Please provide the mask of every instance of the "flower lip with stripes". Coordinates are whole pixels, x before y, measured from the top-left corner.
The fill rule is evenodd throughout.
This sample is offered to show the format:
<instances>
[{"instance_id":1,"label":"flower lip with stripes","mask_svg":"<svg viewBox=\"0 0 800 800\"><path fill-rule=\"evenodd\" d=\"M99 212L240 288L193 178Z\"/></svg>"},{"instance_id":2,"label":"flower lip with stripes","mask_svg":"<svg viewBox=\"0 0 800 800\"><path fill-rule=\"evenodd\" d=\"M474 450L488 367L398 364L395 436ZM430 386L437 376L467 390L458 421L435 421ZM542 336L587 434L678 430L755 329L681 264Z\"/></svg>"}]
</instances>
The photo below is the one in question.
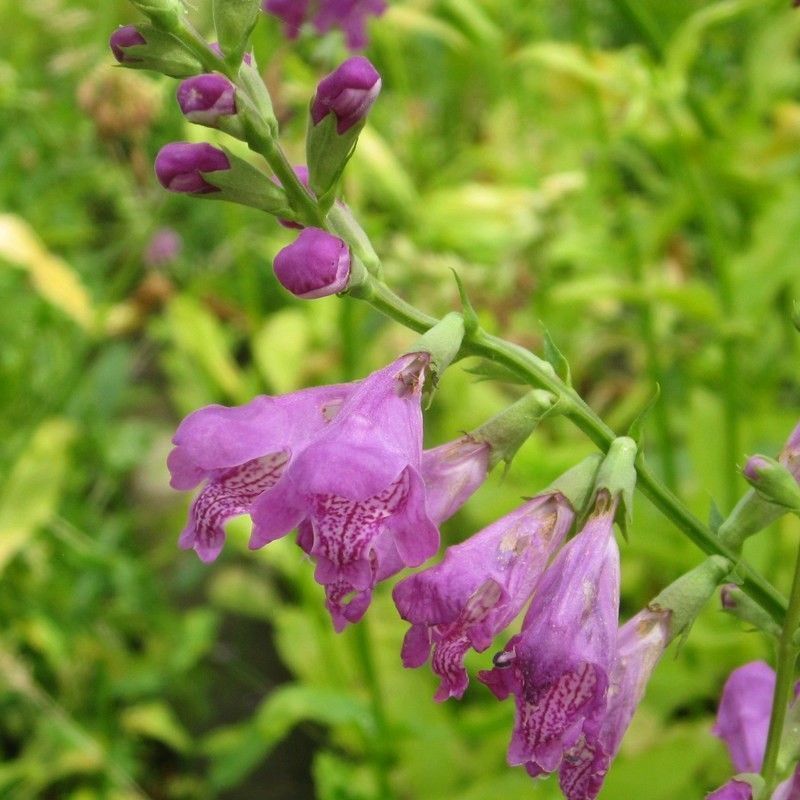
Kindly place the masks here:
<instances>
[{"instance_id":1,"label":"flower lip with stripes","mask_svg":"<svg viewBox=\"0 0 800 800\"><path fill-rule=\"evenodd\" d=\"M517 616L529 599L549 559L561 544L575 516L568 502L561 494L549 492L534 498L462 543L449 548L440 564L404 579L395 588L393 595L401 616L413 624L404 640L402 654L404 666L417 667L424 663L433 647L432 669L442 680L434 699L441 701L450 697L461 697L467 688L468 678L463 666L463 657L471 647L480 652L488 648L496 635Z\"/></svg>"},{"instance_id":2,"label":"flower lip with stripes","mask_svg":"<svg viewBox=\"0 0 800 800\"><path fill-rule=\"evenodd\" d=\"M522 629L495 658L493 670L479 672L479 677L501 700L512 694L516 697L516 719L507 758L511 765L524 765L531 776L535 776L558 769L566 752L573 748L582 736L594 733L602 717L615 648L619 597L619 553L613 534L615 500L592 515L582 531L558 553L542 578L523 622Z\"/></svg>"},{"instance_id":3,"label":"flower lip with stripes","mask_svg":"<svg viewBox=\"0 0 800 800\"><path fill-rule=\"evenodd\" d=\"M369 603L373 587L386 571L382 558L393 559L405 566L418 566L438 550L438 529L426 510L425 488L421 471L422 435L421 393L430 358L426 353L407 354L363 380L344 402L335 420L285 468L273 490L260 496L252 506L254 525L250 546L255 549L299 526L299 543L316 563L315 579L326 587L327 605L338 631L361 617Z\"/></svg>"},{"instance_id":4,"label":"flower lip with stripes","mask_svg":"<svg viewBox=\"0 0 800 800\"><path fill-rule=\"evenodd\" d=\"M245 405L234 407L212 405L194 412L182 421L173 439L175 446L168 458L172 488L189 491L205 480L205 485L191 506L188 523L178 540L181 547L194 549L202 560L208 562L216 558L225 542L224 524L229 518L249 512L255 499L273 488L289 464L313 438L325 429L355 384L328 386L303 390L278 397L260 396Z\"/></svg>"}]
</instances>

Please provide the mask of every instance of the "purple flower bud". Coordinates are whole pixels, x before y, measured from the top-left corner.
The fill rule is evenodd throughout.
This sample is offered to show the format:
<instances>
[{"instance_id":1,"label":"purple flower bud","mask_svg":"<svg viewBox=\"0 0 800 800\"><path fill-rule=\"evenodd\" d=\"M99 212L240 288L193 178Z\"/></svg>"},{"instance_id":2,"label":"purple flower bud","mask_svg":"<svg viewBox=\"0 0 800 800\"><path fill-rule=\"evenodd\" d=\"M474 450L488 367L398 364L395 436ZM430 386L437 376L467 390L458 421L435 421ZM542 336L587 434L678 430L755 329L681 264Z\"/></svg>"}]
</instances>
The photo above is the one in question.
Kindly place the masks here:
<instances>
[{"instance_id":1,"label":"purple flower bud","mask_svg":"<svg viewBox=\"0 0 800 800\"><path fill-rule=\"evenodd\" d=\"M339 293L346 289L350 275L350 250L345 242L321 229L310 227L302 230L295 242L282 249L274 258L274 270L279 282L291 293L302 299L312 299Z\"/></svg>"},{"instance_id":2,"label":"purple flower bud","mask_svg":"<svg viewBox=\"0 0 800 800\"><path fill-rule=\"evenodd\" d=\"M204 180L201 173L230 169L230 163L226 154L221 150L206 143L173 142L162 147L155 160L155 171L158 180L167 190L180 193L203 194L218 191L216 187Z\"/></svg>"},{"instance_id":3,"label":"purple flower bud","mask_svg":"<svg viewBox=\"0 0 800 800\"><path fill-rule=\"evenodd\" d=\"M618 499L603 496L582 531L560 551L542 577L522 625L522 629L494 659L495 669L479 673L479 677L501 700L513 693L516 697L516 720L508 755L510 765L524 765L532 777L558 769L566 753L578 745L581 736L597 729L606 707L606 697L616 645L619 592L619 552L613 534L613 525Z\"/></svg>"},{"instance_id":4,"label":"purple flower bud","mask_svg":"<svg viewBox=\"0 0 800 800\"><path fill-rule=\"evenodd\" d=\"M138 45L147 44L145 39L135 25L127 25L117 28L112 34L109 41L110 47L115 58L120 63L135 63L142 60L126 54L124 49Z\"/></svg>"},{"instance_id":5,"label":"purple flower bud","mask_svg":"<svg viewBox=\"0 0 800 800\"><path fill-rule=\"evenodd\" d=\"M551 555L560 545L574 518L570 504L559 493L547 493L538 496L462 543L448 548L440 564L404 579L394 589L393 596L400 615L412 624L404 640L402 655L404 667L419 667L426 661L433 646L432 669L442 680L434 699L441 702L449 697L461 697L467 688L468 678L463 666L463 657L471 647L480 653L490 646L495 636L517 616L530 597Z\"/></svg>"},{"instance_id":6,"label":"purple flower bud","mask_svg":"<svg viewBox=\"0 0 800 800\"><path fill-rule=\"evenodd\" d=\"M758 482L762 471L770 468L770 462L766 457L759 455L754 455L748 459L742 471L744 476L751 482Z\"/></svg>"},{"instance_id":7,"label":"purple flower bud","mask_svg":"<svg viewBox=\"0 0 800 800\"><path fill-rule=\"evenodd\" d=\"M220 117L235 114L237 110L235 100L235 86L224 76L214 73L194 76L181 82L177 90L177 99L182 112L189 121L212 127L216 125Z\"/></svg>"},{"instance_id":8,"label":"purple flower bud","mask_svg":"<svg viewBox=\"0 0 800 800\"><path fill-rule=\"evenodd\" d=\"M331 112L335 115L337 122L337 133L341 135L364 119L381 90L381 78L369 60L362 56L355 56L345 61L335 70L319 82L311 107L312 123L316 125Z\"/></svg>"},{"instance_id":9,"label":"purple flower bud","mask_svg":"<svg viewBox=\"0 0 800 800\"><path fill-rule=\"evenodd\" d=\"M724 687L713 732L725 742L728 748L736 772L760 772L766 743L775 684L775 672L765 661L755 661L738 668L731 673Z\"/></svg>"},{"instance_id":10,"label":"purple flower bud","mask_svg":"<svg viewBox=\"0 0 800 800\"><path fill-rule=\"evenodd\" d=\"M149 242L144 254L144 262L151 268L163 267L176 259L182 250L182 240L179 234L171 228L162 228L155 232Z\"/></svg>"}]
</instances>

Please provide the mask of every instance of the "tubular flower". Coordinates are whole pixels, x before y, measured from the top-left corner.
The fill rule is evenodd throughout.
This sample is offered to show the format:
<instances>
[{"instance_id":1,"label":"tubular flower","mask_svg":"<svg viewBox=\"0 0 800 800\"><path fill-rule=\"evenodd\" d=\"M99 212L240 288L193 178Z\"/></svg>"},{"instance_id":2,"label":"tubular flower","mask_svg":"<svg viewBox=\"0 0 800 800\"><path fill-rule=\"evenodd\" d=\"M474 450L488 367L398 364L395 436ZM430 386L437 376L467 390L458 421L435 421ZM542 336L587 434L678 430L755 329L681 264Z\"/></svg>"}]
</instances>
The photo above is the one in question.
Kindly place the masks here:
<instances>
[{"instance_id":1,"label":"tubular flower","mask_svg":"<svg viewBox=\"0 0 800 800\"><path fill-rule=\"evenodd\" d=\"M728 748L736 772L758 772L761 768L767 738L775 681L775 672L765 661L755 661L740 667L732 672L725 684L719 706L716 723L712 732L724 741Z\"/></svg>"},{"instance_id":2,"label":"tubular flower","mask_svg":"<svg viewBox=\"0 0 800 800\"><path fill-rule=\"evenodd\" d=\"M738 668L731 673L724 687L713 732L726 743L735 771L739 774L708 796L706 800L751 800L753 796L751 784L744 778L761 770L769 728L776 677L773 669L765 661L755 661ZM792 775L775 789L770 800L800 800L800 767L797 767ZM800 689L799 682L795 687L795 697Z\"/></svg>"},{"instance_id":3,"label":"tubular flower","mask_svg":"<svg viewBox=\"0 0 800 800\"><path fill-rule=\"evenodd\" d=\"M619 629L617 637L617 650L611 673L605 713L596 736L590 732L581 736L576 746L566 753L560 768L560 785L568 800L594 800L601 788L611 761L616 753L638 705L644 694L647 683L670 638L669 623L670 611L645 608Z\"/></svg>"},{"instance_id":4,"label":"tubular flower","mask_svg":"<svg viewBox=\"0 0 800 800\"><path fill-rule=\"evenodd\" d=\"M346 398L335 420L284 469L273 491L261 495L252 506L254 526L250 547L258 548L299 526L299 543L316 563L315 579L326 588L327 606L338 631L361 617L369 603L373 587L389 569L380 562L385 559L407 566L418 566L437 551L439 540L437 527L426 511L425 490L421 469L422 447L421 391L430 360L427 352L405 355L363 380Z\"/></svg>"},{"instance_id":5,"label":"tubular flower","mask_svg":"<svg viewBox=\"0 0 800 800\"><path fill-rule=\"evenodd\" d=\"M449 548L440 564L404 579L395 587L393 596L401 616L412 624L404 640L402 656L405 667L420 667L427 659L433 646L432 669L442 680L434 699L441 702L449 697L462 697L469 680L463 665L463 656L471 647L480 652L488 648L496 635L517 616L530 597L549 559L562 542L575 516L570 504L561 494L549 492L538 496L462 543Z\"/></svg>"},{"instance_id":6,"label":"tubular flower","mask_svg":"<svg viewBox=\"0 0 800 800\"><path fill-rule=\"evenodd\" d=\"M458 439L435 448L423 451L422 460L422 473L426 488L428 515L438 524L451 517L479 487L486 478L489 468L491 453L491 447L489 443L477 440L468 434Z\"/></svg>"},{"instance_id":7,"label":"tubular flower","mask_svg":"<svg viewBox=\"0 0 800 800\"><path fill-rule=\"evenodd\" d=\"M367 44L366 29L366 18L370 15L378 16L386 10L385 0L265 0L262 5L264 11L272 14L282 20L286 37L294 40L299 35L301 27L307 22L311 22L319 33L325 33L334 28L340 28L344 33L347 45L352 50L361 49Z\"/></svg>"},{"instance_id":8,"label":"tubular flower","mask_svg":"<svg viewBox=\"0 0 800 800\"><path fill-rule=\"evenodd\" d=\"M516 698L516 720L508 755L510 765L524 765L532 777L558 769L565 754L577 744L581 736L596 735L602 720L616 644L619 591L619 552L613 534L613 522L618 499L611 500L604 489L596 508L583 530L560 551L542 577L519 634L511 639L504 650L494 657L495 668L478 674L500 700L513 693Z\"/></svg>"},{"instance_id":9,"label":"tubular flower","mask_svg":"<svg viewBox=\"0 0 800 800\"><path fill-rule=\"evenodd\" d=\"M180 547L194 549L203 561L210 562L216 558L224 543L224 523L233 516L249 513L254 500L274 486L287 467L307 443L326 428L353 385L336 385L303 390L278 397L259 396L245 405L230 408L213 404L194 412L182 421L173 439L174 447L168 458L172 487L181 490L192 489L202 482L207 481L190 508L189 521L179 539Z\"/></svg>"}]
</instances>

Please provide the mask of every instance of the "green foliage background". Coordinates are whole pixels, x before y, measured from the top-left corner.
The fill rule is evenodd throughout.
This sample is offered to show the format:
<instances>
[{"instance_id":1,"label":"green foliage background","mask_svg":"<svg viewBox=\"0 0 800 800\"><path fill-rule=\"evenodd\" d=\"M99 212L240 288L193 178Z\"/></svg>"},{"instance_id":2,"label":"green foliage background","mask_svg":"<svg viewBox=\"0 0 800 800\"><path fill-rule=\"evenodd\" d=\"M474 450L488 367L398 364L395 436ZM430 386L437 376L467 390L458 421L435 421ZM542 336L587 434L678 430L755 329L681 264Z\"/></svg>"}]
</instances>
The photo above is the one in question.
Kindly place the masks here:
<instances>
[{"instance_id":1,"label":"green foliage background","mask_svg":"<svg viewBox=\"0 0 800 800\"><path fill-rule=\"evenodd\" d=\"M435 704L429 670L403 671L398 656L404 628L383 585L363 626L334 635L309 564L289 538L249 554L245 520L234 521L223 557L208 567L175 546L190 498L170 491L164 461L177 420L198 406L356 377L396 356L413 336L353 301L329 299L303 304L285 296L270 272L271 258L293 235L256 211L166 194L152 178L152 157L170 139L215 140L215 133L187 126L174 106L174 81L113 68L105 41L116 25L136 18L124 1L28 0L0 5L0 506L0 797L87 799L319 798L323 800L557 798L555 781L535 783L504 763L513 710L474 681L462 703ZM623 431L660 382L663 396L647 430L649 457L699 515L728 508L746 486L736 473L747 452L776 453L799 413L798 337L790 318L800 276L800 12L763 0L575 0L390 0L391 10L371 27L370 55L384 77L384 90L346 176L345 195L376 244L393 287L433 314L458 305L450 267L460 272L487 328L541 351L543 322L570 361L577 387L610 424ZM666 654L602 792L604 800L698 798L729 776L728 756L709 732L720 687L732 667L772 653L762 636L709 607L679 651ZM568 423L555 419L528 441L504 479L497 473L444 529L445 542L457 542L537 491L592 448ZM339 37L284 43L274 19L262 19L254 42L293 160L301 162L307 104L317 80L345 55ZM678 531L639 498L631 540L623 546L623 614L627 617L700 556ZM459 365L448 372L427 416L427 443L440 443L476 425L519 395L519 386L477 381ZM785 591L797 529L785 522L748 544L747 556ZM147 267L142 254L153 232L168 225L184 238L181 257L162 268ZM196 25L211 35L209 8L197 2ZM471 672L489 663L491 652L468 659Z\"/></svg>"}]
</instances>

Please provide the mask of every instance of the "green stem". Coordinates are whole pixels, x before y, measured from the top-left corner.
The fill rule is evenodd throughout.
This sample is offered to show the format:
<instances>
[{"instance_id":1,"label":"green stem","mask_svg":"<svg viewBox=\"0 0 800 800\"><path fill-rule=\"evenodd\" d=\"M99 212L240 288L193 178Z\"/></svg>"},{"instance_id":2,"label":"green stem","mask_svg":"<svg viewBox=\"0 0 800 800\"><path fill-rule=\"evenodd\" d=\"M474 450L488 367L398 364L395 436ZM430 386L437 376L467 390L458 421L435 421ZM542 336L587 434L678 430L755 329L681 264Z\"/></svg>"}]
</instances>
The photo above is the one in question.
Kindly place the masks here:
<instances>
[{"instance_id":1,"label":"green stem","mask_svg":"<svg viewBox=\"0 0 800 800\"><path fill-rule=\"evenodd\" d=\"M547 390L559 397L563 413L601 449L605 452L617 435L589 407L579 395L559 379L550 365L524 348L479 330L465 336L461 354L480 356L504 366L518 375L529 385ZM709 555L721 555L737 565L743 577L742 588L780 624L786 612L785 600L765 579L740 558L735 551L723 543L680 501L678 497L659 481L640 453L637 459L638 489L666 516L670 519L701 549ZM384 284L369 280L364 287L360 287L357 295L391 318L416 331L423 332L438 321L415 308L397 296Z\"/></svg>"},{"instance_id":2,"label":"green stem","mask_svg":"<svg viewBox=\"0 0 800 800\"><path fill-rule=\"evenodd\" d=\"M800 623L800 549L799 547L789 599L789 603L778 646L776 678L769 729L762 770L765 783L764 797L770 797L777 781L777 762L782 733L788 706L793 691L795 666L798 651L793 639Z\"/></svg>"}]
</instances>

